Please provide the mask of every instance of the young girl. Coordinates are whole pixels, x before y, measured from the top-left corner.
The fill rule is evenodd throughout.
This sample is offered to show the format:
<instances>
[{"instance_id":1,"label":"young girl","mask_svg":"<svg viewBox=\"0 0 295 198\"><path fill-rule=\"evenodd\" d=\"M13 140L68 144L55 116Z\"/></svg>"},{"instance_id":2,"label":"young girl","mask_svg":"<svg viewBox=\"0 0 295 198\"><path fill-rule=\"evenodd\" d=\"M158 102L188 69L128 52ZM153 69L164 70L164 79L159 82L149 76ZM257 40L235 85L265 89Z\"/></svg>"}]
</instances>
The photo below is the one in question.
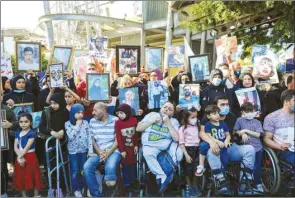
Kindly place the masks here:
<instances>
[{"instance_id":1,"label":"young girl","mask_svg":"<svg viewBox=\"0 0 295 198\"><path fill-rule=\"evenodd\" d=\"M200 138L199 137L199 129L197 119L197 109L193 107L189 110L184 109L182 113L181 112L182 117L181 124L182 125L179 130L179 143L185 157L184 168L186 184L186 197L194 196L199 196L202 194L201 193L196 183L196 177L194 177L194 172L198 162L197 158L199 154L198 154Z\"/></svg>"},{"instance_id":2,"label":"young girl","mask_svg":"<svg viewBox=\"0 0 295 198\"><path fill-rule=\"evenodd\" d=\"M72 188L74 192L75 197L82 197L81 191L84 186L84 182L83 179L79 179L80 176L82 178L81 174L80 174L87 159L88 145L88 132L89 126L87 121L83 120L83 115L84 107L80 104L74 104L70 110L70 120L65 123L65 127L68 138L68 148L70 163L70 167L72 184Z\"/></svg>"},{"instance_id":3,"label":"young girl","mask_svg":"<svg viewBox=\"0 0 295 198\"><path fill-rule=\"evenodd\" d=\"M137 120L135 117L131 117L131 107L126 104L121 104L117 109L117 114L120 119L116 121L115 126L116 138L118 143L118 147L122 157L123 176L124 186L130 195L130 186L133 185L136 180L136 167L137 159L136 155L138 150L138 136L135 130L137 125Z\"/></svg>"},{"instance_id":4,"label":"young girl","mask_svg":"<svg viewBox=\"0 0 295 198\"><path fill-rule=\"evenodd\" d=\"M15 163L14 181L14 185L13 185L16 190L21 191L23 197L26 197L26 191L34 189L34 197L40 197L39 192L43 185L41 179L40 171L39 169L38 160L35 153L35 149L37 134L34 130L31 129L32 123L32 116L28 113L22 113L19 117L19 125L22 130L15 133L15 137L14 148L15 152L17 155L17 159Z\"/></svg>"}]
</instances>

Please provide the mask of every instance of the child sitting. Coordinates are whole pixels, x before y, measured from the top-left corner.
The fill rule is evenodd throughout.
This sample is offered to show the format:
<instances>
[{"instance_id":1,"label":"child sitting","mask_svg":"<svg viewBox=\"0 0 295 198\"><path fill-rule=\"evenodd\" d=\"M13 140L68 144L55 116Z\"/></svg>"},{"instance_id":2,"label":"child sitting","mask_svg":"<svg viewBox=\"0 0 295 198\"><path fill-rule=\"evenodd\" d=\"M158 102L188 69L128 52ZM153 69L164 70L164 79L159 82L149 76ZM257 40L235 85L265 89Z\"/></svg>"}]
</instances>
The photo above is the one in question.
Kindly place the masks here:
<instances>
[{"instance_id":1,"label":"child sitting","mask_svg":"<svg viewBox=\"0 0 295 198\"><path fill-rule=\"evenodd\" d=\"M131 117L131 107L127 104L121 104L117 109L117 114L120 119L116 121L115 126L116 138L118 143L118 147L120 152L122 156L122 160L123 178L125 190L128 192L128 197L131 193L130 188L135 183L137 176L136 177L137 166L136 168L137 162L137 157L136 157L138 149L138 135L136 132L137 120L135 117Z\"/></svg>"},{"instance_id":2,"label":"child sitting","mask_svg":"<svg viewBox=\"0 0 295 198\"><path fill-rule=\"evenodd\" d=\"M224 171L227 167L229 158L227 151L227 147L230 146L230 141L231 137L227 126L224 122L219 120L220 117L219 112L220 114L220 109L215 105L208 105L205 110L205 113L207 117L210 121L205 125L205 131L208 136L214 141L217 143L220 149L220 154L217 159L222 161ZM203 174L204 170L204 164L205 158L208 152L208 160L210 167L214 162L215 158L209 156L215 155L210 151L209 152L210 146L207 142L203 142L200 147L199 164L195 173L196 176L199 176ZM219 188L220 186L218 194L219 193L226 193L227 189L224 176L222 171L218 170L219 171L213 170L212 171L213 173L220 183ZM221 166L220 169L222 169Z\"/></svg>"},{"instance_id":3,"label":"child sitting","mask_svg":"<svg viewBox=\"0 0 295 198\"><path fill-rule=\"evenodd\" d=\"M193 196L193 197L202 195L197 185L196 177L193 176L196 167L198 162L197 158L199 154L198 154L200 138L199 137L199 129L197 119L197 111L194 107L189 110L184 110L181 114L182 119L181 122L181 126L178 132L179 132L179 143L185 157L184 168L186 184L186 197L188 197Z\"/></svg>"},{"instance_id":4,"label":"child sitting","mask_svg":"<svg viewBox=\"0 0 295 198\"><path fill-rule=\"evenodd\" d=\"M242 117L238 118L235 124L234 129L235 133L239 135L241 138L243 144L247 144L251 145L255 148L256 154L254 168L253 172L254 178L254 184L255 184L258 191L263 192L263 190L261 178L261 173L262 151L262 144L260 138L262 135L263 137L264 131L262 125L260 121L253 118L256 116L256 112L254 112L254 108L253 104L249 102L245 102L241 107L241 109Z\"/></svg>"}]
</instances>

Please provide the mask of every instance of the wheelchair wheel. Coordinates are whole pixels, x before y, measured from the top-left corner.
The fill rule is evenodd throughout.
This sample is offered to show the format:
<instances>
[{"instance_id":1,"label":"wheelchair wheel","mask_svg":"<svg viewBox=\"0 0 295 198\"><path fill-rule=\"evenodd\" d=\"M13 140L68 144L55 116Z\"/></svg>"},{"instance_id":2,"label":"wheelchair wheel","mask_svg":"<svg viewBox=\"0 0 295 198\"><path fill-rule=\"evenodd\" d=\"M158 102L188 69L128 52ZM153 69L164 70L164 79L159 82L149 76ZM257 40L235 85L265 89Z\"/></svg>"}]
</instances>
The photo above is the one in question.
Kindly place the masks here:
<instances>
[{"instance_id":1,"label":"wheelchair wheel","mask_svg":"<svg viewBox=\"0 0 295 198\"><path fill-rule=\"evenodd\" d=\"M265 191L271 195L274 195L279 191L281 182L281 172L278 159L275 152L270 148L266 147L264 147L263 150L262 169L262 183Z\"/></svg>"}]
</instances>

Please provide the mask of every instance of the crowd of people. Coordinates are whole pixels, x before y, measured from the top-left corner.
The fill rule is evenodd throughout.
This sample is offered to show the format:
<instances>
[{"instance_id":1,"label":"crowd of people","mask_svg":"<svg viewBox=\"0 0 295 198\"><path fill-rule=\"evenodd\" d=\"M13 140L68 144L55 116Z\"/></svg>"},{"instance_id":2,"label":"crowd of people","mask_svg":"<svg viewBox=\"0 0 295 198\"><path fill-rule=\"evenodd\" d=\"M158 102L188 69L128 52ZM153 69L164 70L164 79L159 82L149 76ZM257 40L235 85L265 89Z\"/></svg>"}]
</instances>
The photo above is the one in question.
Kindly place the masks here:
<instances>
[{"instance_id":1,"label":"crowd of people","mask_svg":"<svg viewBox=\"0 0 295 198\"><path fill-rule=\"evenodd\" d=\"M156 71L139 73L137 77L115 75L111 85L111 94L109 103L105 102L92 103L86 97L86 82L82 81L76 84L70 71L67 76L63 88L50 88L50 75L46 75L43 88L39 88L39 80L33 70L28 70L28 79L21 75L16 75L11 79L2 76L1 95L1 109L6 111L6 119L2 123L2 127L9 130L10 149L2 152L2 180L1 195L7 193L8 172L7 164L14 167L12 188L19 190L25 198L28 190L34 190L34 196L40 196L39 191L45 188L44 181L40 174L39 165L43 164L46 168L45 151L45 142L48 137L52 136L62 142L66 142L67 148L62 150L69 155L71 184L75 197L81 197L86 181L91 197L104 196L100 183L97 179L97 167L104 162L104 180L107 188L114 188L117 182L117 166L122 163L122 174L125 191L129 193L136 187L137 171L137 156L142 146L142 153L146 163L156 178L156 182L159 187L159 193L163 193L174 177L174 172L167 171L158 157L161 152L166 151L175 164L182 164L187 196L200 196L201 194L197 180L206 171L205 164L207 159L211 170L218 184L217 192L221 194L226 193L229 187L226 181L224 172L230 162L241 162L241 170L246 172L246 177L241 177L239 192L252 193L247 187L246 183L253 180L256 191L263 192L261 173L263 144L278 151L278 158L294 165L294 139L294 118L295 104L294 73L290 73L285 79L279 74L280 82L276 84L257 85L257 78L250 73L240 74L241 67L231 68L227 64L223 64L211 71L210 80L200 83L200 104L184 108L179 105L179 85L192 83L192 76L183 65L176 76L171 78L166 69L162 76ZM148 81L163 80L168 90L168 101L161 106L159 102L154 104L154 109L148 109L149 97L158 97L148 95ZM261 103L261 112L257 114L252 103L246 102L240 106L234 91L256 86ZM139 87L139 109L135 112L130 105L123 103L119 104L119 88ZM30 113L23 112L16 116L12 110L15 105L24 103L33 103L33 111L43 111L38 129L32 129L32 117ZM87 65L87 73L98 73L95 63ZM164 89L158 89L159 95Z\"/></svg>"}]
</instances>

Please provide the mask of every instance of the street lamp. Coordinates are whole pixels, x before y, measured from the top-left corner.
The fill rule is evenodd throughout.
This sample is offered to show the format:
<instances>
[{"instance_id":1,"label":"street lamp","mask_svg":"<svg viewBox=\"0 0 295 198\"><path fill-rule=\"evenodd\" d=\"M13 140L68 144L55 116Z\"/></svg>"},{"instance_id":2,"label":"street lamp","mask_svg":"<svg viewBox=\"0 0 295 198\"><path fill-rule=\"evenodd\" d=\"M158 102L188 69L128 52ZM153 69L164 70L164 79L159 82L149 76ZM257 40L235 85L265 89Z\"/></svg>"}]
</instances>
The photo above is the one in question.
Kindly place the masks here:
<instances>
[{"instance_id":1,"label":"street lamp","mask_svg":"<svg viewBox=\"0 0 295 198\"><path fill-rule=\"evenodd\" d=\"M213 37L213 58L211 71L215 66L216 58L216 52L215 39L217 38L218 32L216 29L212 29L210 33L211 37Z\"/></svg>"}]
</instances>

